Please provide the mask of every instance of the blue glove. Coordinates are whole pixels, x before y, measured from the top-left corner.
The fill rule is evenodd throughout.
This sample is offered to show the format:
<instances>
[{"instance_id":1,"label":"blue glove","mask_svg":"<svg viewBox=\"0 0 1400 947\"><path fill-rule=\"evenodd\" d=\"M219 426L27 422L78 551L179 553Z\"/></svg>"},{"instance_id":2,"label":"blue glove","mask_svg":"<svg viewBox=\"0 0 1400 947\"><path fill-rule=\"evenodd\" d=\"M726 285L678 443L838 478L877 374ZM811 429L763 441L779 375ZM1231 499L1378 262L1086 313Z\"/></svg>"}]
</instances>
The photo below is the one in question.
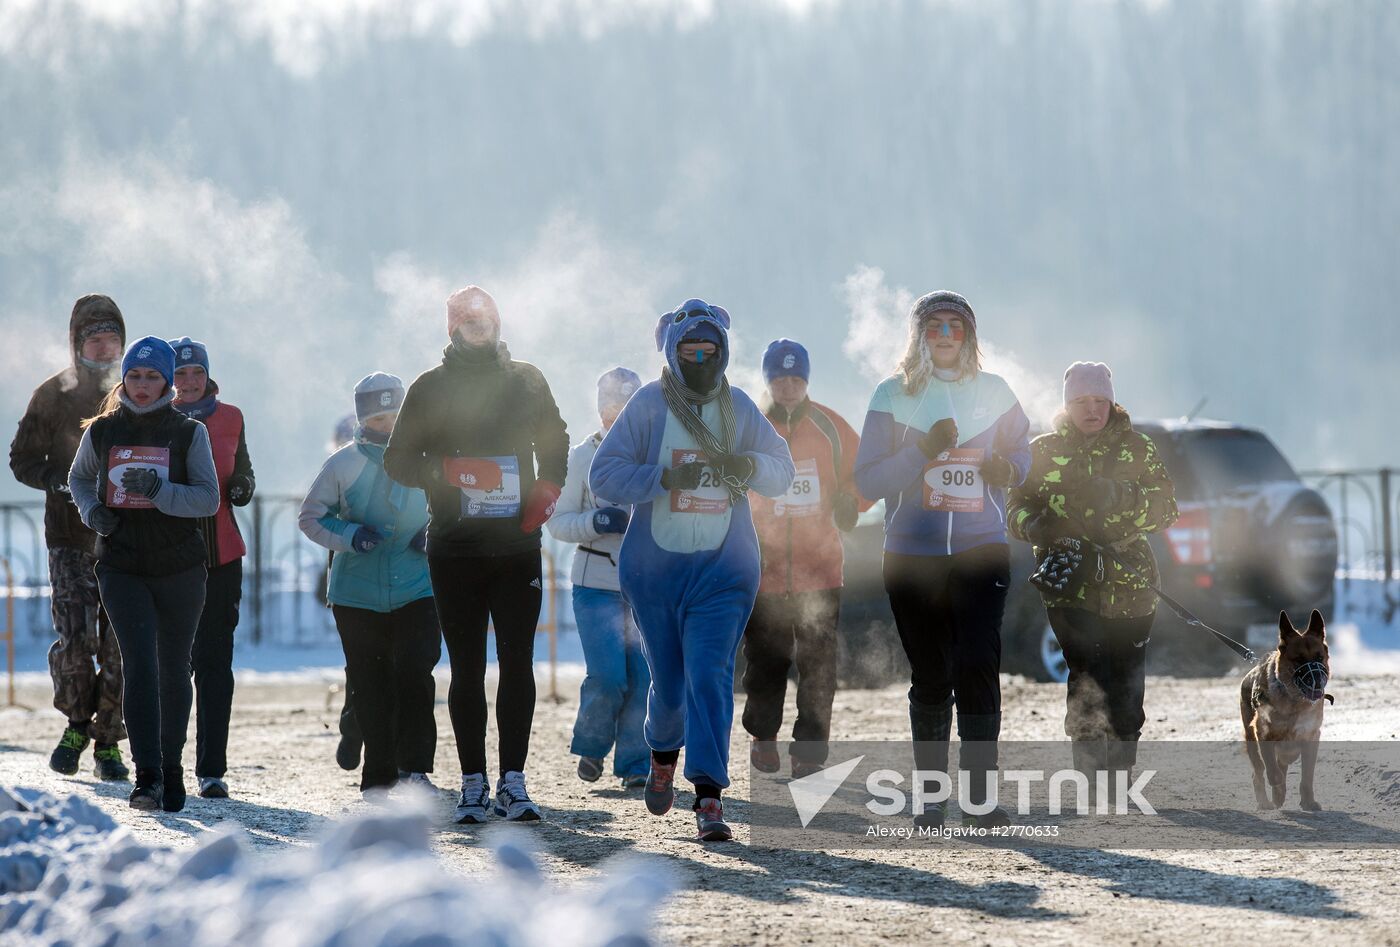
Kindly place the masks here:
<instances>
[{"instance_id":1,"label":"blue glove","mask_svg":"<svg viewBox=\"0 0 1400 947\"><path fill-rule=\"evenodd\" d=\"M629 514L620 508L611 507L597 510L593 515L593 528L600 534L621 534L625 532L629 521Z\"/></svg>"},{"instance_id":2,"label":"blue glove","mask_svg":"<svg viewBox=\"0 0 1400 947\"><path fill-rule=\"evenodd\" d=\"M354 551L361 553L371 552L384 538L377 530L368 526L359 526L354 533L352 540L352 547Z\"/></svg>"},{"instance_id":3,"label":"blue glove","mask_svg":"<svg viewBox=\"0 0 1400 947\"><path fill-rule=\"evenodd\" d=\"M426 525L416 533L410 542L410 548L421 553L426 553L426 549L428 536L428 527Z\"/></svg>"}]
</instances>

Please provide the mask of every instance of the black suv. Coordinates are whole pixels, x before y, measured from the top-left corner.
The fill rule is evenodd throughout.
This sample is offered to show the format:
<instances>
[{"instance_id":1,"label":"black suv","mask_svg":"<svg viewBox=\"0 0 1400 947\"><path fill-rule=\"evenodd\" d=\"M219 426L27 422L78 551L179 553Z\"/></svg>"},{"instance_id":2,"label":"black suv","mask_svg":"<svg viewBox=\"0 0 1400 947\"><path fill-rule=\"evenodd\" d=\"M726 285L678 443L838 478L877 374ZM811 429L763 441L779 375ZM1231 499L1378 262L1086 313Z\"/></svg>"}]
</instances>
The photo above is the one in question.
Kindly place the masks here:
<instances>
[{"instance_id":1,"label":"black suv","mask_svg":"<svg viewBox=\"0 0 1400 947\"><path fill-rule=\"evenodd\" d=\"M1149 537L1160 568L1163 589L1207 623L1261 651L1275 646L1279 609L1305 613L1313 607L1330 610L1339 544L1332 514L1321 495L1304 484L1274 444L1259 430L1213 421L1135 421L1135 428L1153 438L1174 482L1180 517L1172 527ZM877 504L846 539L846 582L842 619L842 682L847 686L879 686L908 675L882 583L883 503ZM1063 680L1067 671L1038 594L1025 580L1034 566L1029 545L1012 540L1012 585L1003 622L1003 670L1043 680ZM1202 630L1188 628L1162 605L1154 628L1149 673L1216 674L1235 666L1236 657Z\"/></svg>"}]
</instances>

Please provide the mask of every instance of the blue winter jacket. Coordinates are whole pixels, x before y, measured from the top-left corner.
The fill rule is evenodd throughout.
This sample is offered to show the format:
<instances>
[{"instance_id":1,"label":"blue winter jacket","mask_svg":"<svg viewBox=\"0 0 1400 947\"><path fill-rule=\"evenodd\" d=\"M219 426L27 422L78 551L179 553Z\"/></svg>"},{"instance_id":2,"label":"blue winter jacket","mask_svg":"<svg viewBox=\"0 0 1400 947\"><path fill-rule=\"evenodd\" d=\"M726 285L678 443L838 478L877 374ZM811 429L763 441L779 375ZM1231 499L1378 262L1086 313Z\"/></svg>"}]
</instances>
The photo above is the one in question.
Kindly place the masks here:
<instances>
[{"instance_id":1,"label":"blue winter jacket","mask_svg":"<svg viewBox=\"0 0 1400 947\"><path fill-rule=\"evenodd\" d=\"M315 479L301 507L298 525L311 540L335 552L327 593L329 603L386 613L433 594L426 555L409 547L413 538L429 521L424 491L403 486L389 478L383 467L383 447L358 438L332 454ZM375 528L385 540L368 552L356 552L351 545L356 531L361 525Z\"/></svg>"},{"instance_id":2,"label":"blue winter jacket","mask_svg":"<svg viewBox=\"0 0 1400 947\"><path fill-rule=\"evenodd\" d=\"M1029 421L1011 389L1001 377L984 371L949 383L933 377L921 392L905 393L901 377L888 378L877 387L866 414L855 469L855 483L864 497L885 499L885 551L913 555L949 555L989 543L1006 543L1006 489L988 486L979 479L982 511L947 511L929 508L943 470L924 456L917 442L940 419L953 418L959 430L958 448L980 451L984 459L995 452L1014 466L1013 486L1023 482L1030 468ZM950 475L967 475L967 468Z\"/></svg>"}]
</instances>

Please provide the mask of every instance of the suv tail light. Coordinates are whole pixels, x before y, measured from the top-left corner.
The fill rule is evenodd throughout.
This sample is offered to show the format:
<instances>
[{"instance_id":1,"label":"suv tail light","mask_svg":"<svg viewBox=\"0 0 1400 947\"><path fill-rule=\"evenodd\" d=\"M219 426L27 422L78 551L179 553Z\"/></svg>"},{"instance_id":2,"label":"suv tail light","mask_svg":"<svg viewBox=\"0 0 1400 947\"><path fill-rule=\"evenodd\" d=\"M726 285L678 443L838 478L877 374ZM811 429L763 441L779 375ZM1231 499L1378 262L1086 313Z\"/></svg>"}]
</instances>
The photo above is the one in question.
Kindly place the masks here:
<instances>
[{"instance_id":1,"label":"suv tail light","mask_svg":"<svg viewBox=\"0 0 1400 947\"><path fill-rule=\"evenodd\" d=\"M1176 562L1181 565L1202 566L1210 564L1213 556L1209 511L1203 507L1182 509L1176 522L1165 531L1168 548Z\"/></svg>"}]
</instances>

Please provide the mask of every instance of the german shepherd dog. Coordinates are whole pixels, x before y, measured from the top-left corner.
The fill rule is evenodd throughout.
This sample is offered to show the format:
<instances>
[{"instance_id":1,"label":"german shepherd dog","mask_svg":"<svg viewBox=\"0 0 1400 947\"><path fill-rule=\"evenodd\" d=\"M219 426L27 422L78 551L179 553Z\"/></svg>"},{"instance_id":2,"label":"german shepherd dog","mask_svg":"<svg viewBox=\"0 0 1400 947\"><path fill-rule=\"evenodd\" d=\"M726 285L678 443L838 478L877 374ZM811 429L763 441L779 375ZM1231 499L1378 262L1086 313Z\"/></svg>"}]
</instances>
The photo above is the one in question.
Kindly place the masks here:
<instances>
[{"instance_id":1,"label":"german shepherd dog","mask_svg":"<svg viewBox=\"0 0 1400 947\"><path fill-rule=\"evenodd\" d=\"M1323 700L1334 700L1325 691L1330 672L1323 616L1313 609L1306 631L1295 630L1285 611L1280 613L1278 649L1246 674L1241 684L1240 705L1247 751L1253 770L1253 786L1259 810L1279 808L1284 804L1286 775L1290 765L1301 757L1301 809L1314 812L1321 809L1314 796L1313 780L1323 717Z\"/></svg>"}]
</instances>

